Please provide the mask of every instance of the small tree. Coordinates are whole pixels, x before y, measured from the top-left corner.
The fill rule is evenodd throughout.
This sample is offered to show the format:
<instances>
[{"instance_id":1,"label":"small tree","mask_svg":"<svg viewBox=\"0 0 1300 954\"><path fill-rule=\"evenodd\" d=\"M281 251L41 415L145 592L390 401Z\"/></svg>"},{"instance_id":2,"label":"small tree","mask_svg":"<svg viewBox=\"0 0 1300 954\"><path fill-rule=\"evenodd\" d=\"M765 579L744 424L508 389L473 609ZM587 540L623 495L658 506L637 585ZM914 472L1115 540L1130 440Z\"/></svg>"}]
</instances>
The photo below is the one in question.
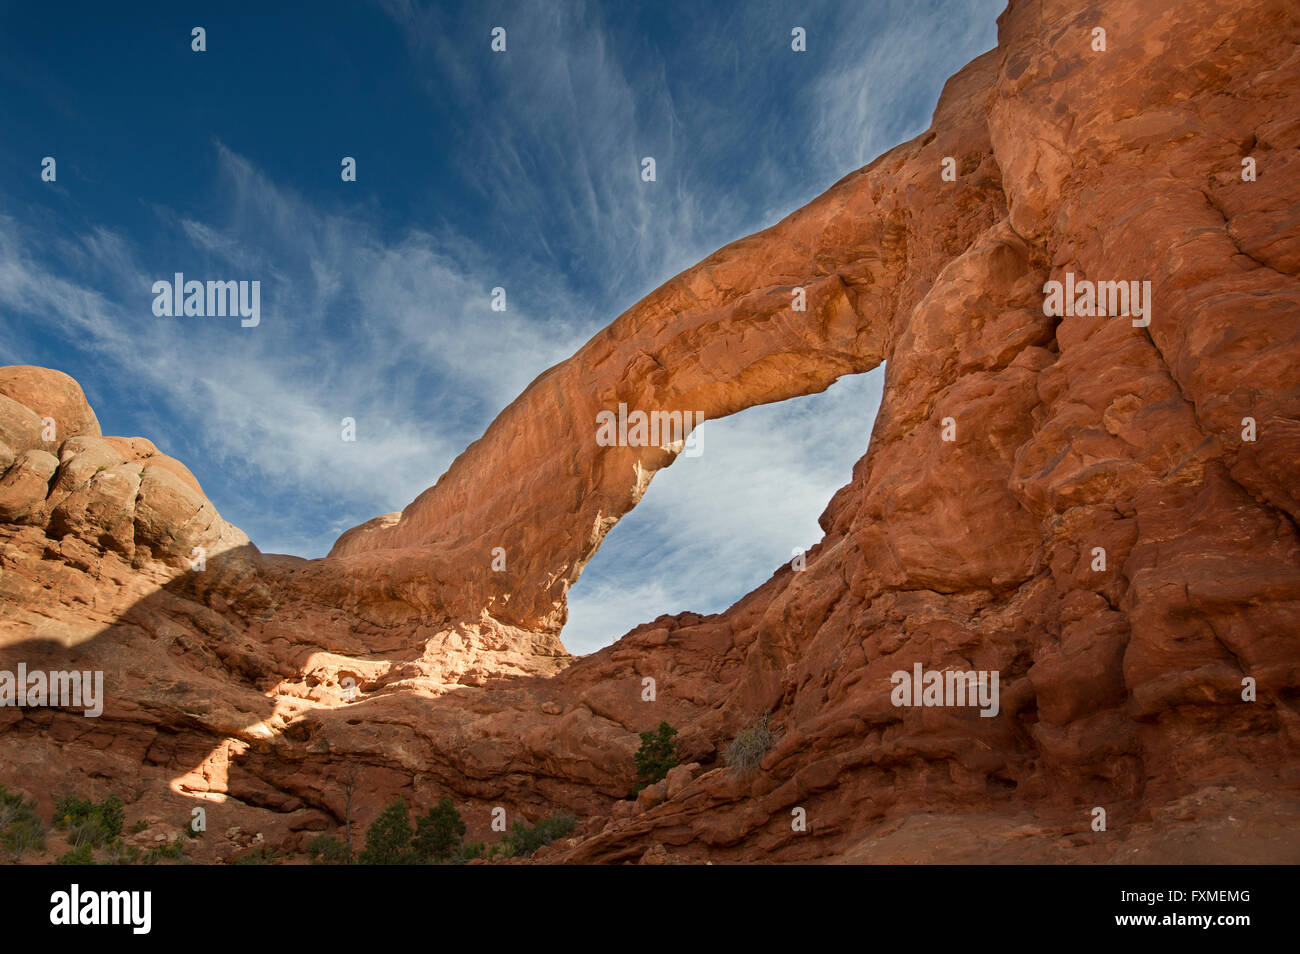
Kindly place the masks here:
<instances>
[{"instance_id":1,"label":"small tree","mask_svg":"<svg viewBox=\"0 0 1300 954\"><path fill-rule=\"evenodd\" d=\"M641 745L635 756L635 764L638 775L646 780L645 785L653 784L663 779L671 769L677 766L679 762L675 737L678 731L665 721L661 721L656 731L652 732L648 731L640 733Z\"/></svg>"},{"instance_id":2,"label":"small tree","mask_svg":"<svg viewBox=\"0 0 1300 954\"><path fill-rule=\"evenodd\" d=\"M365 838L365 847L358 857L359 863L373 865L411 864L416 860L411 845L414 833L410 825L408 807L404 799L399 797L384 809L377 819L368 827Z\"/></svg>"},{"instance_id":3,"label":"small tree","mask_svg":"<svg viewBox=\"0 0 1300 954\"><path fill-rule=\"evenodd\" d=\"M421 862L446 861L460 850L466 830L465 823L449 798L444 798L417 821L417 830L412 845Z\"/></svg>"}]
</instances>

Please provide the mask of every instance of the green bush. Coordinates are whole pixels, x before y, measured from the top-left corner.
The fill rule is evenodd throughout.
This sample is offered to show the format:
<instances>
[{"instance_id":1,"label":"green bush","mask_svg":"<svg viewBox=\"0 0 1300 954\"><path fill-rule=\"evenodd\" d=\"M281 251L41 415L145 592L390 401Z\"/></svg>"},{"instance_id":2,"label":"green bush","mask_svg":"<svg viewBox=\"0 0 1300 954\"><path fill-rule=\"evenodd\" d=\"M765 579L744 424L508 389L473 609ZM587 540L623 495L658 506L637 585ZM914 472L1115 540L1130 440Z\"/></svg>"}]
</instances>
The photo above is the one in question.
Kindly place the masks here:
<instances>
[{"instance_id":1,"label":"green bush","mask_svg":"<svg viewBox=\"0 0 1300 954\"><path fill-rule=\"evenodd\" d=\"M407 803L399 797L387 806L366 831L364 849L356 856L357 863L371 865L435 864L458 863L484 855L482 843L467 846L462 842L467 827L450 798L445 798L416 820L416 827L412 830ZM307 850L313 864L346 864L352 862L343 840L320 834L307 844Z\"/></svg>"},{"instance_id":2,"label":"green bush","mask_svg":"<svg viewBox=\"0 0 1300 954\"><path fill-rule=\"evenodd\" d=\"M750 775L757 771L763 758L775 743L775 738L768 727L768 715L764 714L756 723L738 734L726 751L726 762L742 776Z\"/></svg>"},{"instance_id":3,"label":"green bush","mask_svg":"<svg viewBox=\"0 0 1300 954\"><path fill-rule=\"evenodd\" d=\"M76 849L88 844L94 847L102 847L121 834L124 820L123 804L117 795L111 794L101 803L97 804L90 800L67 795L56 804L53 821L56 827L70 830L68 840Z\"/></svg>"},{"instance_id":4,"label":"green bush","mask_svg":"<svg viewBox=\"0 0 1300 954\"><path fill-rule=\"evenodd\" d=\"M98 847L108 843L98 819L89 819L73 826L67 836L68 843L76 847L87 845Z\"/></svg>"},{"instance_id":5,"label":"green bush","mask_svg":"<svg viewBox=\"0 0 1300 954\"><path fill-rule=\"evenodd\" d=\"M527 857L543 846L548 845L557 839L570 833L576 825L576 817L565 813L561 813L541 820L531 827L516 821L512 827L512 831L502 840L509 850L505 857Z\"/></svg>"},{"instance_id":6,"label":"green bush","mask_svg":"<svg viewBox=\"0 0 1300 954\"><path fill-rule=\"evenodd\" d=\"M18 792L10 792L5 785L0 784L0 832L8 827L12 822L29 817L35 817L35 805Z\"/></svg>"},{"instance_id":7,"label":"green bush","mask_svg":"<svg viewBox=\"0 0 1300 954\"><path fill-rule=\"evenodd\" d=\"M409 819L408 807L404 799L400 797L384 809L380 816L368 827L365 838L365 847L358 857L359 864L374 865L414 864L417 859L411 845L414 835Z\"/></svg>"},{"instance_id":8,"label":"green bush","mask_svg":"<svg viewBox=\"0 0 1300 954\"><path fill-rule=\"evenodd\" d=\"M411 845L422 863L445 862L457 854L462 847L466 826L460 815L449 798L444 798L417 821L416 834Z\"/></svg>"},{"instance_id":9,"label":"green bush","mask_svg":"<svg viewBox=\"0 0 1300 954\"><path fill-rule=\"evenodd\" d=\"M122 832L124 821L124 808L121 799L115 794L111 794L99 805L99 814L102 830L108 840L118 837Z\"/></svg>"},{"instance_id":10,"label":"green bush","mask_svg":"<svg viewBox=\"0 0 1300 954\"><path fill-rule=\"evenodd\" d=\"M57 858L55 864L60 865L95 865L92 846L89 842L85 842L70 850Z\"/></svg>"},{"instance_id":11,"label":"green bush","mask_svg":"<svg viewBox=\"0 0 1300 954\"><path fill-rule=\"evenodd\" d=\"M483 858L485 855L485 846L483 842L464 843L461 849L458 860L462 862L470 860Z\"/></svg>"},{"instance_id":12,"label":"green bush","mask_svg":"<svg viewBox=\"0 0 1300 954\"><path fill-rule=\"evenodd\" d=\"M641 745L634 757L637 774L645 780L643 786L653 784L663 779L671 769L679 764L676 740L677 730L665 721L661 721L656 731L652 732L648 731L640 733Z\"/></svg>"},{"instance_id":13,"label":"green bush","mask_svg":"<svg viewBox=\"0 0 1300 954\"><path fill-rule=\"evenodd\" d=\"M96 806L93 801L70 795L59 800L56 804L52 821L55 827L62 829L70 828L89 819L94 815Z\"/></svg>"},{"instance_id":14,"label":"green bush","mask_svg":"<svg viewBox=\"0 0 1300 954\"><path fill-rule=\"evenodd\" d=\"M0 844L16 864L30 850L43 848L45 841L45 829L36 813L35 804L19 793L10 791L0 783Z\"/></svg>"},{"instance_id":15,"label":"green bush","mask_svg":"<svg viewBox=\"0 0 1300 954\"><path fill-rule=\"evenodd\" d=\"M313 864L326 864L330 865L345 864L349 861L347 848L342 840L325 835L319 835L309 841L307 845L308 852Z\"/></svg>"},{"instance_id":16,"label":"green bush","mask_svg":"<svg viewBox=\"0 0 1300 954\"><path fill-rule=\"evenodd\" d=\"M32 817L11 822L0 835L0 843L16 863L29 851L43 849L45 844L45 830L39 819Z\"/></svg>"},{"instance_id":17,"label":"green bush","mask_svg":"<svg viewBox=\"0 0 1300 954\"><path fill-rule=\"evenodd\" d=\"M153 865L165 860L180 860L184 858L184 843L179 837L173 841L150 848L141 859L141 864L148 865Z\"/></svg>"}]
</instances>

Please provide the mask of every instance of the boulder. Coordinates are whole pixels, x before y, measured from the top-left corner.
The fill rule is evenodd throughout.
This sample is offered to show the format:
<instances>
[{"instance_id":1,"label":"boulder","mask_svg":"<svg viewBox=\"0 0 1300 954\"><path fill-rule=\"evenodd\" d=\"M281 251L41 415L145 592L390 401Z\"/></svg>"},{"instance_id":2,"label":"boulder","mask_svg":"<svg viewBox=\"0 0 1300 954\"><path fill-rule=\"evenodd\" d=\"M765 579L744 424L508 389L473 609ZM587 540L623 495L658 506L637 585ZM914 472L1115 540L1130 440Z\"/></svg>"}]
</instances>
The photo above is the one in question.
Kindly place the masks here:
<instances>
[{"instance_id":1,"label":"boulder","mask_svg":"<svg viewBox=\"0 0 1300 954\"><path fill-rule=\"evenodd\" d=\"M43 525L45 521L42 511L49 489L49 483L58 466L58 459L44 450L30 449L21 453L0 478L0 521L15 523L33 522Z\"/></svg>"},{"instance_id":2,"label":"boulder","mask_svg":"<svg viewBox=\"0 0 1300 954\"><path fill-rule=\"evenodd\" d=\"M32 366L0 366L0 394L32 410L39 420L49 418L53 423L55 440L47 443L56 445L66 439L79 436L99 437L101 432L97 417L87 402L81 387L71 376L56 370Z\"/></svg>"}]
</instances>

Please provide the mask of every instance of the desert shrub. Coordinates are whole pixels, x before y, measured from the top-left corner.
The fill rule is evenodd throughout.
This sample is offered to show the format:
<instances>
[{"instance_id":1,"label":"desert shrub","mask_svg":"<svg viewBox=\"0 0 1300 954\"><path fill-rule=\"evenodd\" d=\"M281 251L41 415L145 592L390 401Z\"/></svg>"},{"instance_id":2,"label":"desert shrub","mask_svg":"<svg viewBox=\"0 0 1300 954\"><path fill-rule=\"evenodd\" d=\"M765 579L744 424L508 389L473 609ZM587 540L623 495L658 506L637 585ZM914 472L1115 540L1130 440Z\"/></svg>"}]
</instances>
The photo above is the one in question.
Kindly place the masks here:
<instances>
[{"instance_id":1,"label":"desert shrub","mask_svg":"<svg viewBox=\"0 0 1300 954\"><path fill-rule=\"evenodd\" d=\"M130 829L131 833L134 834L142 832L149 827L149 823L145 819L140 819Z\"/></svg>"},{"instance_id":2,"label":"desert shrub","mask_svg":"<svg viewBox=\"0 0 1300 954\"><path fill-rule=\"evenodd\" d=\"M79 847L83 845L89 845L93 848L108 843L101 828L98 819L90 819L74 825L68 833L67 838L69 844L75 847Z\"/></svg>"},{"instance_id":3,"label":"desert shrub","mask_svg":"<svg viewBox=\"0 0 1300 954\"><path fill-rule=\"evenodd\" d=\"M15 863L30 850L44 848L45 829L36 813L34 802L27 799L20 793L10 791L0 783L0 844Z\"/></svg>"},{"instance_id":4,"label":"desert shrub","mask_svg":"<svg viewBox=\"0 0 1300 954\"><path fill-rule=\"evenodd\" d=\"M55 827L62 829L70 828L89 819L93 816L96 807L93 801L70 795L59 800L56 804L52 821Z\"/></svg>"},{"instance_id":5,"label":"desert shrub","mask_svg":"<svg viewBox=\"0 0 1300 954\"><path fill-rule=\"evenodd\" d=\"M123 805L119 797L112 793L102 802L97 804L90 800L67 795L57 803L54 813L53 822L56 827L69 830L68 840L76 849L86 844L96 847L102 847L121 834L124 818Z\"/></svg>"},{"instance_id":6,"label":"desert shrub","mask_svg":"<svg viewBox=\"0 0 1300 954\"><path fill-rule=\"evenodd\" d=\"M307 850L313 864L346 864L349 860L347 847L340 839L324 835L319 835L309 841L307 845Z\"/></svg>"},{"instance_id":7,"label":"desert shrub","mask_svg":"<svg viewBox=\"0 0 1300 954\"><path fill-rule=\"evenodd\" d=\"M25 798L20 792L10 792L6 786L0 783L0 831L4 830L13 822L25 817L35 817L34 804Z\"/></svg>"},{"instance_id":8,"label":"desert shrub","mask_svg":"<svg viewBox=\"0 0 1300 954\"><path fill-rule=\"evenodd\" d=\"M411 846L422 863L447 861L455 856L462 847L466 826L450 799L444 798L417 821L416 833Z\"/></svg>"},{"instance_id":9,"label":"desert shrub","mask_svg":"<svg viewBox=\"0 0 1300 954\"><path fill-rule=\"evenodd\" d=\"M0 843L15 862L19 861L28 851L42 849L45 843L45 830L39 819L32 817L11 822L0 835Z\"/></svg>"},{"instance_id":10,"label":"desert shrub","mask_svg":"<svg viewBox=\"0 0 1300 954\"><path fill-rule=\"evenodd\" d=\"M370 865L412 864L417 860L411 845L414 835L410 824L407 803L400 797L384 809L367 830L365 838L365 847L358 857L359 863Z\"/></svg>"},{"instance_id":11,"label":"desert shrub","mask_svg":"<svg viewBox=\"0 0 1300 954\"><path fill-rule=\"evenodd\" d=\"M509 852L505 857L527 857L540 848L571 832L576 824L576 818L566 813L561 813L541 820L531 827L516 821L512 827L512 831L502 841L508 844Z\"/></svg>"},{"instance_id":12,"label":"desert shrub","mask_svg":"<svg viewBox=\"0 0 1300 954\"><path fill-rule=\"evenodd\" d=\"M278 863L280 859L279 852L275 849L262 845L245 854L234 857L228 863L232 865L269 865Z\"/></svg>"},{"instance_id":13,"label":"desert shrub","mask_svg":"<svg viewBox=\"0 0 1300 954\"><path fill-rule=\"evenodd\" d=\"M125 845L121 838L116 838L105 847L102 864L107 865L134 865L140 860L141 854L140 850L134 847Z\"/></svg>"},{"instance_id":14,"label":"desert shrub","mask_svg":"<svg viewBox=\"0 0 1300 954\"><path fill-rule=\"evenodd\" d=\"M153 865L168 860L180 860L184 858L184 843L179 837L173 841L152 847L141 858L140 863L146 865Z\"/></svg>"},{"instance_id":15,"label":"desert shrub","mask_svg":"<svg viewBox=\"0 0 1300 954\"><path fill-rule=\"evenodd\" d=\"M54 863L58 865L91 865L95 864L92 845L88 842L84 842L58 857Z\"/></svg>"},{"instance_id":16,"label":"desert shrub","mask_svg":"<svg viewBox=\"0 0 1300 954\"><path fill-rule=\"evenodd\" d=\"M653 784L663 779L671 769L677 766L679 762L675 737L678 731L665 721L662 721L654 732L648 731L640 733L641 745L634 757L637 773L644 781L644 785Z\"/></svg>"},{"instance_id":17,"label":"desert shrub","mask_svg":"<svg viewBox=\"0 0 1300 954\"><path fill-rule=\"evenodd\" d=\"M112 793L100 804L98 812L102 829L108 841L117 837L122 833L124 821L124 805L118 796Z\"/></svg>"},{"instance_id":18,"label":"desert shrub","mask_svg":"<svg viewBox=\"0 0 1300 954\"><path fill-rule=\"evenodd\" d=\"M457 860L461 862L483 858L485 855L485 845L481 842L463 843Z\"/></svg>"},{"instance_id":19,"label":"desert shrub","mask_svg":"<svg viewBox=\"0 0 1300 954\"><path fill-rule=\"evenodd\" d=\"M164 861L184 859L184 841L178 836L175 840L152 846L142 853L136 851L136 858L141 865L154 865Z\"/></svg>"},{"instance_id":20,"label":"desert shrub","mask_svg":"<svg viewBox=\"0 0 1300 954\"><path fill-rule=\"evenodd\" d=\"M757 771L763 758L775 743L775 738L768 727L768 717L765 713L755 724L741 731L729 745L726 752L726 761L735 771L742 775L750 775Z\"/></svg>"}]
</instances>

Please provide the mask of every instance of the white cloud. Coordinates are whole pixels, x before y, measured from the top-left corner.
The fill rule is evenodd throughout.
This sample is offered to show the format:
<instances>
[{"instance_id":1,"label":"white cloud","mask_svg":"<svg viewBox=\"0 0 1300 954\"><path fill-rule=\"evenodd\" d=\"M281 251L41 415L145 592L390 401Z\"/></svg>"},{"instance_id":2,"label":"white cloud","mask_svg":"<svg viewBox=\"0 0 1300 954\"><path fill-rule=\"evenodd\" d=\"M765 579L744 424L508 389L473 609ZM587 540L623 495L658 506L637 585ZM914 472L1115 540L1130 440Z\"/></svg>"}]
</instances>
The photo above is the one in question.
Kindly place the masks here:
<instances>
[{"instance_id":1,"label":"white cloud","mask_svg":"<svg viewBox=\"0 0 1300 954\"><path fill-rule=\"evenodd\" d=\"M976 55L994 47L996 40L996 17L1006 5L1005 0L974 0L955 13L950 4L892 0L884 4L867 4L854 8L854 21L836 35L821 40L831 45L822 71L806 93L814 111L811 141L812 152L822 159L821 167L838 177L866 164L887 150L926 129L939 92L947 78Z\"/></svg>"},{"instance_id":2,"label":"white cloud","mask_svg":"<svg viewBox=\"0 0 1300 954\"><path fill-rule=\"evenodd\" d=\"M493 59L484 27L481 62L448 44L447 36L460 34L437 7L402 2L384 4L406 35L415 67L423 72L431 95L484 104L458 144L462 174L469 187L491 205L493 219L555 257L546 266L588 276L598 304L606 309L601 325L672 276L730 241L768 224L756 218L749 202L721 201L695 173L700 143L687 139L662 59L628 55L612 35L602 7L582 3L525 5L508 10L509 53ZM648 156L656 159L656 182L641 181L641 160ZM739 130L745 117L735 115L728 123ZM712 132L723 136L720 116Z\"/></svg>"},{"instance_id":3,"label":"white cloud","mask_svg":"<svg viewBox=\"0 0 1300 954\"><path fill-rule=\"evenodd\" d=\"M510 53L489 60L487 22L477 4L458 24L440 5L381 0L404 35L432 109L452 103L445 156L460 188L484 209L478 221L414 223L399 235L387 234L373 205L322 208L218 143L220 182L205 207L222 209L218 217L157 208L158 234L127 237L103 227L61 241L7 219L0 223L0 348L8 361L25 360L16 342L47 334L96 356L104 370L86 389L131 402L161 447L186 446L220 510L265 549L318 555L347 527L410 502L531 380L656 286L726 243L771 224L924 124L943 79L991 43L1000 0L960 7L914 0L866 4L810 2L798 14L809 31L809 52L790 58L788 7L777 2L745 4L724 13L682 7L672 50L661 50L629 19L593 3L507 6ZM880 389L877 375L846 378L824 393L708 423L704 457L684 458L657 476L643 502L613 532L572 593L569 648L587 652L661 612L721 610L821 535L815 520L865 448ZM203 319L155 319L149 311L151 281L194 269L263 281L263 321L255 330ZM657 161L658 182L640 182L639 159L649 154ZM505 286L510 310L490 311L490 289ZM357 419L358 443L338 440L344 416ZM465 49L464 36L481 33L481 49Z\"/></svg>"},{"instance_id":4,"label":"white cloud","mask_svg":"<svg viewBox=\"0 0 1300 954\"><path fill-rule=\"evenodd\" d=\"M499 279L485 255L462 237L442 238L414 229L396 244L384 244L364 220L319 212L288 190L276 187L243 158L220 147L230 212L222 223L201 222L160 210L160 219L178 241L161 258L102 228L74 240L49 240L9 219L0 235L0 323L15 340L34 317L67 342L97 353L106 378L164 411L156 418L162 432L147 435L168 450L167 429L194 439L210 460L241 476L226 486L209 480L205 488L226 518L255 531L259 524L275 528L273 535L251 534L263 549L321 555L338 532L379 513L400 508L433 483L463 446L537 374L573 351L597 325L577 330L577 319L544 322L515 298L505 314L489 310L489 292ZM209 261L205 276L263 281L262 323L254 329L220 318L156 318L151 311L153 280L170 278L191 260ZM297 528L287 524L279 505L265 499L272 490L311 501ZM461 400L447 412L429 390L430 382ZM342 418L357 420L357 442L341 441ZM424 386L393 379L399 373L425 377Z\"/></svg>"}]
</instances>

